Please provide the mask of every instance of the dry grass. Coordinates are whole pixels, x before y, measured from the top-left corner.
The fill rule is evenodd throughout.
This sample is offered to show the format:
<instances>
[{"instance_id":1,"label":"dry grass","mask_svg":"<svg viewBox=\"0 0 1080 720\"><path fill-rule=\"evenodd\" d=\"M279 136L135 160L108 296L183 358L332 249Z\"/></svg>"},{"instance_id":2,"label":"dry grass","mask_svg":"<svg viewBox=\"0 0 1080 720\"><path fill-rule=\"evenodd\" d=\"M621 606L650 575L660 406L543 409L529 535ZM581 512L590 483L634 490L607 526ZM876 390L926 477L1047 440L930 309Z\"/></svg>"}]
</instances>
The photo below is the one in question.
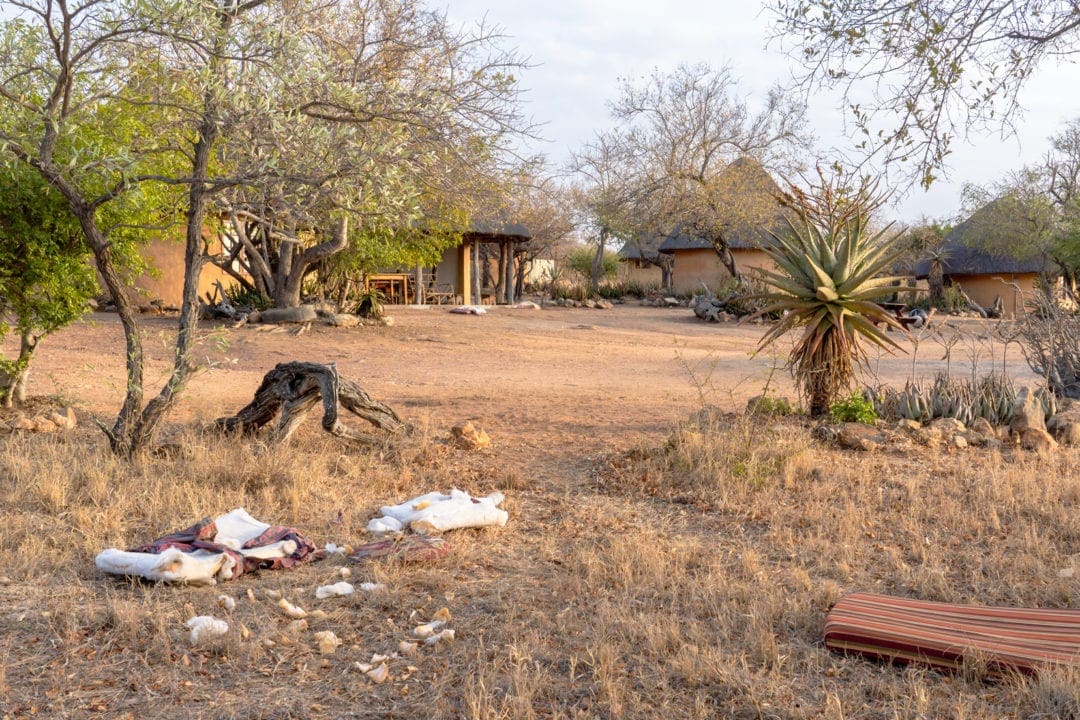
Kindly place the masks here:
<instances>
[{"instance_id":1,"label":"dry grass","mask_svg":"<svg viewBox=\"0 0 1080 720\"><path fill-rule=\"evenodd\" d=\"M433 718L1080 718L1080 677L1067 671L990 683L975 668L957 677L830 655L820 643L825 613L844 592L868 589L937 600L1059 607L1080 606L1080 584L1058 571L1080 565L1080 452L1064 450L1051 456L970 451L912 457L842 452L818 445L798 421L768 422L706 414L704 421L679 427L667 445L602 459L589 475L549 482L493 453L470 454L451 448L427 428L400 445L356 453L308 432L303 449L266 449L181 430L174 456L128 464L111 459L91 430L68 439L11 437L0 449L0 573L11 579L0 590L0 717L190 718L428 717ZM356 541L378 505L451 484L480 494L504 487L512 520L505 529L454 532L449 558L428 566L354 565L351 581L385 582L385 592L318 603L313 587L338 580L339 562L328 560L285 573L264 573L212 588L157 587L102 578L91 563L99 549L143 541L213 512L244 505L254 516L301 527L318 543ZM445 606L453 613L457 642L392 664L393 681L375 687L351 667L394 647L412 625ZM333 629L345 642L335 655L320 657L310 632L290 635L265 590L329 612L310 629ZM192 649L182 623L193 614L228 615L232 631L218 646ZM231 614L218 608L216 597L224 591L238 600Z\"/></svg>"}]
</instances>

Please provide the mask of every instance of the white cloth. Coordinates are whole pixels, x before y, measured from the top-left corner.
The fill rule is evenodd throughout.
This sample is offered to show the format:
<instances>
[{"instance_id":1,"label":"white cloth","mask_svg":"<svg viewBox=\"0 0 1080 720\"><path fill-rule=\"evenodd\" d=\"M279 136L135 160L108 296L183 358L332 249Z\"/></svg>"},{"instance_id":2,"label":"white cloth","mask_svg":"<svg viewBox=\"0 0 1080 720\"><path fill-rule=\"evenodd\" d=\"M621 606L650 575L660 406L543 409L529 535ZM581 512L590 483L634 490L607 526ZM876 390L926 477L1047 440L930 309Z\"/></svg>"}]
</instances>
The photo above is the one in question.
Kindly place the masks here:
<instances>
[{"instance_id":1,"label":"white cloth","mask_svg":"<svg viewBox=\"0 0 1080 720\"><path fill-rule=\"evenodd\" d=\"M449 495L437 492L427 493L400 504L381 508L382 517L369 523L369 529L376 523L392 527L394 520L420 534L437 533L460 528L492 526L505 526L509 516L508 512L498 507L504 500L503 493L496 492L481 498L475 498L463 491L454 488Z\"/></svg>"},{"instance_id":2,"label":"white cloth","mask_svg":"<svg viewBox=\"0 0 1080 720\"><path fill-rule=\"evenodd\" d=\"M185 552L175 548L169 548L159 554L130 552L110 547L100 553L95 560L96 566L105 573L120 575L133 575L160 582L178 582L196 585L213 585L219 580L228 580L234 577L236 560L227 554L200 549L192 552ZM297 550L296 541L284 540L260 547L241 549L243 545L266 531L271 526L254 518L243 508L238 508L214 519L217 532L213 542L237 551L243 556L264 559L287 557Z\"/></svg>"}]
</instances>

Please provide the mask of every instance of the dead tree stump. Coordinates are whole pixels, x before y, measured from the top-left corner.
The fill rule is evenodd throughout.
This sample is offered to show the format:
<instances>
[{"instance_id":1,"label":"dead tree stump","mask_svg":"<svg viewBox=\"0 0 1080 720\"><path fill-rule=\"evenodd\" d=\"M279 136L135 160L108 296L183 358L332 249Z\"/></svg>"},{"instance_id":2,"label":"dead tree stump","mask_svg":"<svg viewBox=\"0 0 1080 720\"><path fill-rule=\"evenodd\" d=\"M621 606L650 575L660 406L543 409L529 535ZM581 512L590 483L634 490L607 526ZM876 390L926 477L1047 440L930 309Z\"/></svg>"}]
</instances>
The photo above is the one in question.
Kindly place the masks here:
<instances>
[{"instance_id":1,"label":"dead tree stump","mask_svg":"<svg viewBox=\"0 0 1080 720\"><path fill-rule=\"evenodd\" d=\"M369 443L377 441L376 437L352 430L338 420L338 405L385 431L395 433L409 429L392 408L372 397L353 381L339 377L335 365L303 362L279 363L265 375L251 402L232 417L219 418L215 423L223 430L249 434L268 424L280 413L278 423L273 432L273 440L282 443L286 442L299 424L303 421L321 398L324 410L322 428L335 436L348 440Z\"/></svg>"}]
</instances>

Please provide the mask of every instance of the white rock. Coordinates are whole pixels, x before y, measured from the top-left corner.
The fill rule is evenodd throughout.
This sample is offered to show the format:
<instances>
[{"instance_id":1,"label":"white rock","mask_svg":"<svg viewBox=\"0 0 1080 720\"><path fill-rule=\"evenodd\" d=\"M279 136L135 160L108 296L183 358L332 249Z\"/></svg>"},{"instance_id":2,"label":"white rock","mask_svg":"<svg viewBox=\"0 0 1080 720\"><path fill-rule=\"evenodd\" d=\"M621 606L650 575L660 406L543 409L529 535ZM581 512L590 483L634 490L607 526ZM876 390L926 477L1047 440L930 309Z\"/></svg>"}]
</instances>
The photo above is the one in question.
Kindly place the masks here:
<instances>
[{"instance_id":1,"label":"white rock","mask_svg":"<svg viewBox=\"0 0 1080 720\"><path fill-rule=\"evenodd\" d=\"M445 622L440 620L441 621L434 621L420 625L413 629L413 635L418 638L424 639L429 638L436 634L439 629L446 624Z\"/></svg>"},{"instance_id":2,"label":"white rock","mask_svg":"<svg viewBox=\"0 0 1080 720\"><path fill-rule=\"evenodd\" d=\"M227 595L222 594L218 596L217 600L220 607L230 612L234 610L236 606L236 602L235 599Z\"/></svg>"},{"instance_id":3,"label":"white rock","mask_svg":"<svg viewBox=\"0 0 1080 720\"><path fill-rule=\"evenodd\" d=\"M307 612L302 608L294 605L284 598L281 598L278 603L278 606L286 616L295 619L301 619L307 617Z\"/></svg>"},{"instance_id":4,"label":"white rock","mask_svg":"<svg viewBox=\"0 0 1080 720\"><path fill-rule=\"evenodd\" d=\"M379 583L365 582L360 584L360 590L364 592L377 592L382 591L386 589L386 585Z\"/></svg>"},{"instance_id":5,"label":"white rock","mask_svg":"<svg viewBox=\"0 0 1080 720\"><path fill-rule=\"evenodd\" d=\"M320 654L327 655L333 654L342 642L333 631L321 631L315 633L314 637L319 644Z\"/></svg>"},{"instance_id":6,"label":"white rock","mask_svg":"<svg viewBox=\"0 0 1080 720\"><path fill-rule=\"evenodd\" d=\"M389 676L389 671L387 665L384 663L366 672L365 675L375 683L380 684L387 680Z\"/></svg>"},{"instance_id":7,"label":"white rock","mask_svg":"<svg viewBox=\"0 0 1080 720\"><path fill-rule=\"evenodd\" d=\"M429 646L433 646L441 642L445 643L452 642L455 637L455 631L452 629L445 629L425 639L425 644Z\"/></svg>"}]
</instances>

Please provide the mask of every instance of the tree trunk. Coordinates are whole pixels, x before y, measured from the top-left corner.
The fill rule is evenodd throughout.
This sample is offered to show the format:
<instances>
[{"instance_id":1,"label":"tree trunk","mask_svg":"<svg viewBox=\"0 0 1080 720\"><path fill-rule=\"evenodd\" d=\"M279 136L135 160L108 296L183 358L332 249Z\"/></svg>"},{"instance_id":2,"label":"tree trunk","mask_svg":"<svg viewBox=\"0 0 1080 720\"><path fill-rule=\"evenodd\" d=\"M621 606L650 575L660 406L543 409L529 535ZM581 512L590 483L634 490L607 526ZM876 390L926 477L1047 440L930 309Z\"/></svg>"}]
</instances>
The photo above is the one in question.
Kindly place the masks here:
<instances>
[{"instance_id":1,"label":"tree trunk","mask_svg":"<svg viewBox=\"0 0 1080 720\"><path fill-rule=\"evenodd\" d=\"M944 269L941 260L931 260L927 279L929 288L928 295L929 304L933 307L939 307L942 305L944 296Z\"/></svg>"},{"instance_id":2,"label":"tree trunk","mask_svg":"<svg viewBox=\"0 0 1080 720\"><path fill-rule=\"evenodd\" d=\"M5 390L3 398L3 407L10 408L24 404L26 397L30 364L39 340L39 338L30 331L23 331L20 335L20 350L12 374L2 379Z\"/></svg>"},{"instance_id":3,"label":"tree trunk","mask_svg":"<svg viewBox=\"0 0 1080 720\"><path fill-rule=\"evenodd\" d=\"M603 270L604 253L606 246L607 232L603 229L598 236L596 252L592 261L590 277L590 293L593 295L599 295L599 283Z\"/></svg>"},{"instance_id":4,"label":"tree trunk","mask_svg":"<svg viewBox=\"0 0 1080 720\"><path fill-rule=\"evenodd\" d=\"M479 305L483 302L481 293L483 284L483 279L481 276L481 262L480 253L481 243L474 240L470 257L470 262L472 265L471 279L472 289L472 300L474 304Z\"/></svg>"},{"instance_id":5,"label":"tree trunk","mask_svg":"<svg viewBox=\"0 0 1080 720\"><path fill-rule=\"evenodd\" d=\"M512 305L515 301L515 266L513 242L506 242L507 250L506 255L507 257L503 283L505 300L505 304Z\"/></svg>"},{"instance_id":6,"label":"tree trunk","mask_svg":"<svg viewBox=\"0 0 1080 720\"><path fill-rule=\"evenodd\" d=\"M516 301L523 296L527 261L524 253L519 255L516 265L514 297Z\"/></svg>"},{"instance_id":7,"label":"tree trunk","mask_svg":"<svg viewBox=\"0 0 1080 720\"><path fill-rule=\"evenodd\" d=\"M505 303L505 290L506 268L508 263L507 256L508 243L504 241L499 243L499 252L497 270L497 274L494 285L496 304L501 304Z\"/></svg>"},{"instance_id":8,"label":"tree trunk","mask_svg":"<svg viewBox=\"0 0 1080 720\"><path fill-rule=\"evenodd\" d=\"M233 416L220 418L215 422L220 429L249 434L268 424L280 413L279 420L273 434L274 442L285 443L321 397L324 410L322 428L333 435L352 441L373 442L375 437L356 432L341 424L338 419L338 405L387 432L394 433L408 430L409 426L388 406L372 398L356 383L339 376L334 364L325 365L305 362L280 363L265 375L251 402Z\"/></svg>"}]
</instances>

